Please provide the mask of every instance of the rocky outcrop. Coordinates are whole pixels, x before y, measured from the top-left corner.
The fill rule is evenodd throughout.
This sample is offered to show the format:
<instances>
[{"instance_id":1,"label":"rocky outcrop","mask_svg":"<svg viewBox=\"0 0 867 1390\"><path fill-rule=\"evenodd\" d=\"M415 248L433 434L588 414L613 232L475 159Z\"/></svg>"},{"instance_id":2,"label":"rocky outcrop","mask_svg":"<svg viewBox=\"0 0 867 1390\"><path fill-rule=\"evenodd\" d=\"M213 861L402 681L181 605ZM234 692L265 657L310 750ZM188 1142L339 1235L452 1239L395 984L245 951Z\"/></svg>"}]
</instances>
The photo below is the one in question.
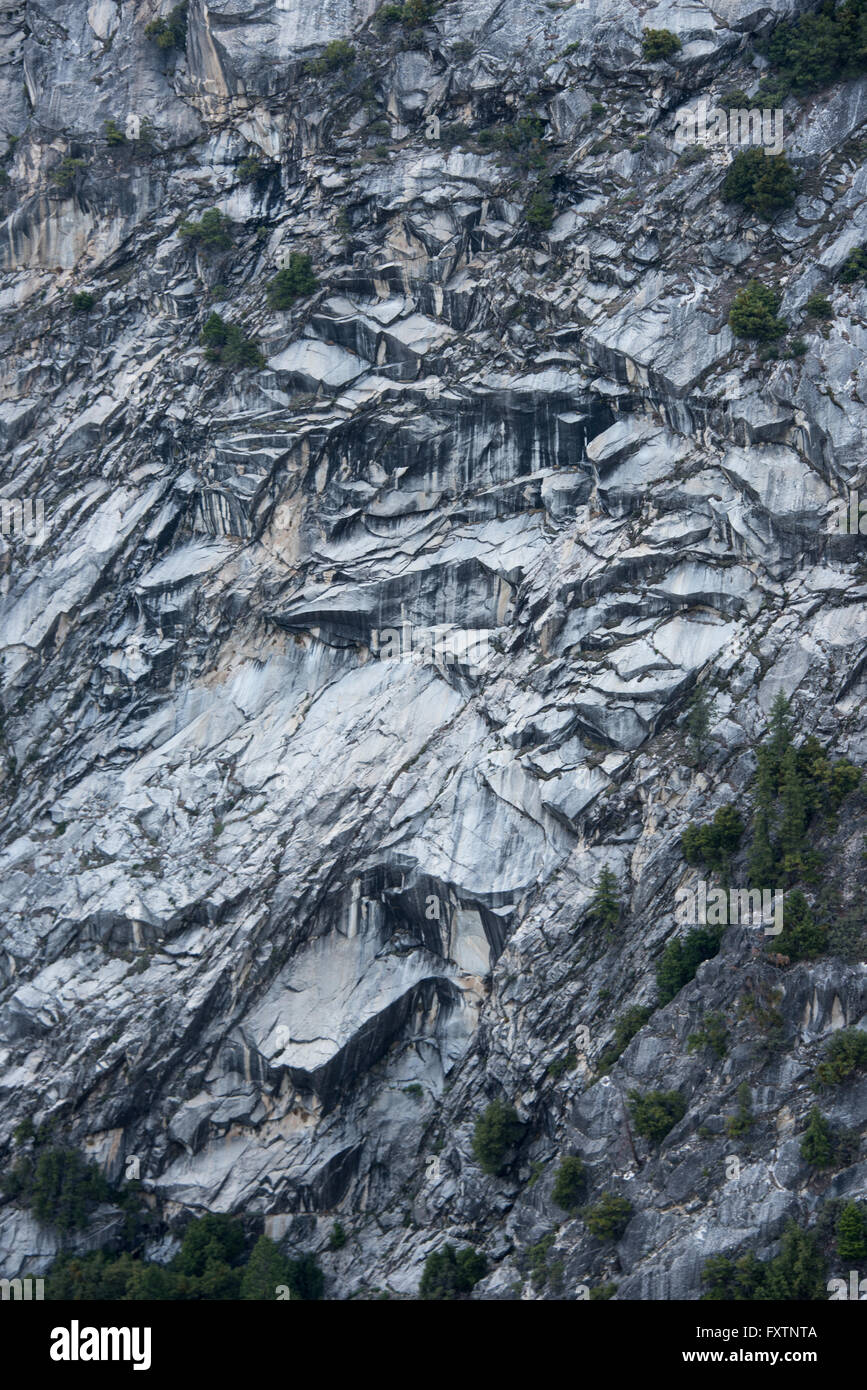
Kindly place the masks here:
<instances>
[{"instance_id":1,"label":"rocky outcrop","mask_svg":"<svg viewBox=\"0 0 867 1390\"><path fill-rule=\"evenodd\" d=\"M626 1006L654 1004L654 966L676 927L675 889L691 879L678 846L684 826L730 801L748 809L754 745L778 691L792 696L800 727L863 764L865 595L860 538L833 532L834 508L864 481L863 288L830 277L864 238L863 83L846 84L822 108L786 103L787 149L806 180L794 208L769 227L717 197L726 155L681 162L673 138L678 105L756 81L751 42L785 7L641 10L627 4L447 3L420 29L377 24L372 0L190 3L185 49L162 51L143 32L160 5L26 3L0 13L0 121L8 141L2 212L2 497L44 501L44 532L0 539L3 752L0 1140L31 1115L120 1177L131 1154L170 1234L190 1211L236 1212L295 1249L320 1252L331 1298L382 1288L414 1295L426 1254L449 1239L482 1245L492 1268L475 1297L576 1297L578 1286L617 1282L617 1299L697 1299L703 1257L750 1243L771 1252L787 1217L811 1218L825 1196L864 1195L867 1166L861 1155L817 1186L798 1154L814 1063L831 1031L867 1018L863 965L829 957L780 969L753 955L750 928L729 927L718 955L640 1030L606 1077L595 1066ZM781 311L807 342L803 358L760 361L726 326L734 290L755 274L781 286ZM626 1192L636 1211L620 1242L606 1248L551 1201L557 1155L582 1154L593 1193ZM513 1099L527 1131L506 1177L485 1176L470 1152L474 1119L495 1094ZM0 1210L0 1273L45 1270L59 1238L11 1201ZM689 1108L658 1150L632 1138L623 1102L630 1088L679 1089ZM264 366L226 369L207 361L198 334L215 309L259 342ZM705 768L688 766L680 720L697 680L715 690L715 725ZM604 940L584 916L602 866L616 871L626 905L620 937ZM310 255L319 286L285 311L270 308L265 286L293 252ZM728 1179L726 1119L744 1080L751 1086L757 1129L736 1181ZM687 1039L710 1010L732 1017L732 1044L724 1061L687 1050ZM196 249L178 228L215 207L232 219L230 247ZM534 162L477 135L524 117L540 122ZM651 21L679 33L684 48L671 65L643 62L640 29ZM778 990L783 1047L769 1051L747 1000ZM317 76L305 67L333 39L353 43L356 63ZM832 1123L856 1127L867 1095L861 1081L829 1103ZM524 214L543 161L552 226L536 229ZM551 1281L527 1278L525 1251L553 1232ZM860 822L856 795L828 852L854 857ZM835 315L823 328L801 315L818 284L830 294ZM573 1069L558 1069L582 1027L590 1036ZM81 1248L115 1239L110 1212ZM326 1245L336 1215L351 1237L339 1252ZM130 134L108 145L106 121ZM843 891L858 898L858 864Z\"/></svg>"}]
</instances>

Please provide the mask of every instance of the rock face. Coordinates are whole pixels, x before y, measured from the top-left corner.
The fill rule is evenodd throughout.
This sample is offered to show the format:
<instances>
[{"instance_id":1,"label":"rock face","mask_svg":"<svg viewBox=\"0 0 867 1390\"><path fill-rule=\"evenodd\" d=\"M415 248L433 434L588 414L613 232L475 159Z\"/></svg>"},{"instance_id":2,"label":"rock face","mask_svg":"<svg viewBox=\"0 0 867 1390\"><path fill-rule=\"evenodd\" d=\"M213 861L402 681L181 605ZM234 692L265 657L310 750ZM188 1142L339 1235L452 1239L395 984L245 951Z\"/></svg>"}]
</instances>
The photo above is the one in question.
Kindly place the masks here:
<instances>
[{"instance_id":1,"label":"rock face","mask_svg":"<svg viewBox=\"0 0 867 1390\"><path fill-rule=\"evenodd\" d=\"M676 931L676 888L695 883L679 849L682 830L728 801L746 807L756 744L776 693L791 695L799 729L863 764L866 613L862 537L833 532L832 513L865 479L865 288L834 285L828 326L805 321L803 358L760 362L726 327L732 294L753 275L779 284L790 323L867 233L862 82L836 89L828 106L786 104L791 157L806 179L795 207L769 227L717 197L727 152L679 163L673 135L676 107L756 82L751 34L786 6L665 9L684 46L671 64L642 60L643 10L622 0L559 6L449 0L422 27L376 23L374 0L190 0L185 47L163 50L143 32L161 5L20 0L0 12L5 168L2 251L2 497L40 500L46 522L35 535L3 534L0 567L3 725L0 1139L30 1115L121 1178L131 1155L171 1231L190 1213L229 1212L322 1260L329 1297L416 1291L425 1256L448 1240L480 1245L491 1267L475 1298L577 1298L580 1286L617 1282L617 1299L697 1299L704 1257L742 1246L771 1253L788 1217L810 1221L824 1198L865 1194L867 1163L860 1157L816 1183L799 1155L814 1061L833 1029L867 1025L866 966L827 956L779 970L755 955L756 930L729 926L720 953L636 1034L608 1077L593 1066L627 1006L654 1004L657 957ZM618 1244L604 1246L550 1197L559 1154L582 1154L594 1195L626 1193L636 1212ZM475 1118L495 1095L515 1103L526 1135L505 1177L485 1176L470 1151ZM0 1207L0 1274L45 1270L59 1240L13 1200ZM631 1135L623 1100L631 1089L679 1089L688 1110L659 1147ZM198 334L214 309L259 341L264 366L225 368L206 360ZM716 692L710 752L701 769L687 764L681 718L698 679ZM265 286L293 252L310 255L319 286L285 311L269 308ZM585 915L601 867L618 874L625 911L615 939L594 930ZM833 840L849 904L863 879L857 793ZM476 135L526 117L539 122L534 162ZM178 232L213 207L232 219L231 245L209 251ZM743 999L777 990L784 1047L769 1051ZM686 1045L709 1011L732 1018L732 1044L724 1060ZM850 1083L825 1105L834 1125L862 1123L867 1081ZM747 1081L756 1119L750 1147L734 1145L724 1125ZM556 1279L528 1279L524 1252L549 1234ZM334 39L352 43L356 61L317 74L306 67ZM525 217L534 186L553 204L550 228ZM582 1028L589 1036L573 1070L558 1068ZM327 1248L336 1216L350 1235L342 1251ZM82 1244L111 1240L111 1215ZM131 138L107 144L106 121Z\"/></svg>"}]
</instances>

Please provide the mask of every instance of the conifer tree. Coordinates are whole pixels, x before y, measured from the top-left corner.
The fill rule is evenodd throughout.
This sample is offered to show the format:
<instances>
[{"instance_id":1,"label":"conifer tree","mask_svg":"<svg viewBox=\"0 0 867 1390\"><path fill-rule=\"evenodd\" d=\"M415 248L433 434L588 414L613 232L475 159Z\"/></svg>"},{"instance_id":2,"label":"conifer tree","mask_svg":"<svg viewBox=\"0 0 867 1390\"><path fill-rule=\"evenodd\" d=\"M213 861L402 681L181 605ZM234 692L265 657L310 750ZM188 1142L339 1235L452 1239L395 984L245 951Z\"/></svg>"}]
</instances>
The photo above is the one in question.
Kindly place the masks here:
<instances>
[{"instance_id":1,"label":"conifer tree","mask_svg":"<svg viewBox=\"0 0 867 1390\"><path fill-rule=\"evenodd\" d=\"M288 1284L289 1276L288 1262L281 1253L275 1242L263 1234L257 1241L249 1257L240 1285L240 1298L246 1301L259 1300L266 1301L275 1299L278 1286Z\"/></svg>"},{"instance_id":2,"label":"conifer tree","mask_svg":"<svg viewBox=\"0 0 867 1390\"><path fill-rule=\"evenodd\" d=\"M801 1301L826 1299L824 1260L815 1237L791 1222L784 1235L780 1254L769 1262L762 1292L763 1299L772 1300Z\"/></svg>"},{"instance_id":3,"label":"conifer tree","mask_svg":"<svg viewBox=\"0 0 867 1390\"><path fill-rule=\"evenodd\" d=\"M816 922L809 904L803 893L797 889L786 896L783 915L784 931L775 941L773 948L786 954L795 960L815 957L826 948L827 933L824 925ZM768 938L769 949L775 939Z\"/></svg>"},{"instance_id":4,"label":"conifer tree","mask_svg":"<svg viewBox=\"0 0 867 1390\"><path fill-rule=\"evenodd\" d=\"M618 884L616 874L606 865L601 871L596 884L588 915L600 926L611 933L620 919L621 905L617 894Z\"/></svg>"},{"instance_id":5,"label":"conifer tree","mask_svg":"<svg viewBox=\"0 0 867 1390\"><path fill-rule=\"evenodd\" d=\"M772 842L773 810L776 792L777 774L774 755L769 744L763 744L756 749L757 763L755 806L752 841L747 858L747 873L751 884L761 887L771 887L775 876L776 858Z\"/></svg>"},{"instance_id":6,"label":"conifer tree","mask_svg":"<svg viewBox=\"0 0 867 1390\"><path fill-rule=\"evenodd\" d=\"M780 830L780 847L783 858L783 867L787 874L796 875L802 864L802 854L807 818L807 810L803 784L798 769L796 751L790 743L782 759L781 793L782 815Z\"/></svg>"},{"instance_id":7,"label":"conifer tree","mask_svg":"<svg viewBox=\"0 0 867 1390\"><path fill-rule=\"evenodd\" d=\"M697 686L693 693L685 722L690 759L695 764L699 763L704 752L711 719L712 703L703 686Z\"/></svg>"},{"instance_id":8,"label":"conifer tree","mask_svg":"<svg viewBox=\"0 0 867 1390\"><path fill-rule=\"evenodd\" d=\"M757 887L770 889L773 885L776 869L776 860L770 836L770 813L760 806L756 811L753 821L753 837L747 859L747 873L750 884Z\"/></svg>"},{"instance_id":9,"label":"conifer tree","mask_svg":"<svg viewBox=\"0 0 867 1390\"><path fill-rule=\"evenodd\" d=\"M775 771L778 776L782 765L783 759L792 741L791 707L789 702L782 692L779 692L772 705L769 722L770 737L767 743Z\"/></svg>"},{"instance_id":10,"label":"conifer tree","mask_svg":"<svg viewBox=\"0 0 867 1390\"><path fill-rule=\"evenodd\" d=\"M867 1256L867 1224L860 1208L855 1202L849 1202L843 1209L837 1221L835 1229L838 1254L842 1260L859 1260Z\"/></svg>"},{"instance_id":11,"label":"conifer tree","mask_svg":"<svg viewBox=\"0 0 867 1390\"><path fill-rule=\"evenodd\" d=\"M814 1168L822 1168L830 1166L833 1161L833 1138L830 1126L817 1107L813 1107L810 1113L809 1121L800 1146L801 1157Z\"/></svg>"}]
</instances>

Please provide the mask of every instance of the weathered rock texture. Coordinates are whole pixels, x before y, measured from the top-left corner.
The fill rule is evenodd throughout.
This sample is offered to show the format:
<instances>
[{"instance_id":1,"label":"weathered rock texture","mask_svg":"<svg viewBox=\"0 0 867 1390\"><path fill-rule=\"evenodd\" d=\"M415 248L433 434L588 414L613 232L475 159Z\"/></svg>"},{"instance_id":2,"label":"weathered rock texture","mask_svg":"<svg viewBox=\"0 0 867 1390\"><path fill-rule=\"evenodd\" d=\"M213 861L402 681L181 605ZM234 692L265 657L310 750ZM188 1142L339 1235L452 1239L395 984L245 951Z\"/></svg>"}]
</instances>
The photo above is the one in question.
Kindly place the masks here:
<instances>
[{"instance_id":1,"label":"weathered rock texture","mask_svg":"<svg viewBox=\"0 0 867 1390\"><path fill-rule=\"evenodd\" d=\"M727 152L680 164L672 133L677 106L758 81L751 41L784 7L540 3L449 0L421 30L376 26L373 0L191 0L186 51L165 53L143 34L157 0L3 4L0 120L9 142L2 245L2 495L44 500L46 529L33 543L7 535L0 558L4 778L0 862L0 1135L31 1114L121 1177L130 1154L173 1229L187 1212L232 1211L322 1259L330 1298L378 1288L414 1294L425 1255L448 1239L480 1244L492 1264L475 1297L573 1297L579 1283L618 1282L617 1298L698 1298L702 1257L742 1245L771 1252L787 1217L809 1220L824 1197L865 1193L865 1161L815 1182L799 1156L813 1064L830 1030L866 1019L866 967L829 958L779 971L753 955L756 931L732 926L720 952L634 1039L608 1079L593 1081L593 1064L625 1006L653 1002L655 960L675 929L675 889L696 879L678 848L683 825L745 795L773 696L792 694L800 728L863 763L866 612L862 541L831 534L832 508L864 479L866 290L834 287L831 326L802 325L804 301L867 235L863 82L786 107L787 147L803 181L796 207L769 228L717 197ZM733 292L755 274L784 290L782 312L809 346L803 359L760 363L725 326ZM582 1153L594 1195L627 1192L637 1211L620 1243L606 1248L550 1201L557 1158ZM526 115L541 119L556 217L549 231L528 228L523 207L537 173L447 127L488 127ZM487 1178L470 1154L473 1121L495 1094L512 1099L529 1130L508 1176ZM622 1101L631 1087L679 1088L689 1109L658 1151L629 1137ZM383 660L379 633L400 627L488 638L488 660ZM10 1202L0 1208L0 1273L45 1269L58 1239ZM205 361L197 336L214 308L259 340L266 367L225 371ZM698 677L717 689L712 751L701 770L687 765L680 719ZM320 287L285 313L267 308L266 283L292 251L310 254ZM604 864L620 876L627 914L614 941L581 920ZM234 220L233 247L210 257L189 247L177 225L214 206ZM686 1037L709 1010L728 1011L735 1039L724 1061L686 1050ZM781 988L785 1048L769 1053L742 997ZM845 898L860 896L858 797L834 840ZM727 1138L723 1123L746 1079L758 1120L748 1148ZM529 1281L523 1252L554 1229L559 1282ZM333 38L353 42L356 67L315 78L303 67ZM642 25L678 31L684 48L671 64L642 61ZM827 1111L841 1125L859 1124L867 1097L864 1081L840 1089ZM105 122L133 131L150 121L154 144L106 145ZM580 1024L590 1029L589 1057L556 1076ZM339 1253L326 1248L335 1216L350 1236ZM95 295L91 313L72 311L71 291ZM237 165L252 156L263 168L244 184ZM742 1157L741 1178L726 1181L725 1155ZM78 158L65 188L51 172Z\"/></svg>"}]
</instances>

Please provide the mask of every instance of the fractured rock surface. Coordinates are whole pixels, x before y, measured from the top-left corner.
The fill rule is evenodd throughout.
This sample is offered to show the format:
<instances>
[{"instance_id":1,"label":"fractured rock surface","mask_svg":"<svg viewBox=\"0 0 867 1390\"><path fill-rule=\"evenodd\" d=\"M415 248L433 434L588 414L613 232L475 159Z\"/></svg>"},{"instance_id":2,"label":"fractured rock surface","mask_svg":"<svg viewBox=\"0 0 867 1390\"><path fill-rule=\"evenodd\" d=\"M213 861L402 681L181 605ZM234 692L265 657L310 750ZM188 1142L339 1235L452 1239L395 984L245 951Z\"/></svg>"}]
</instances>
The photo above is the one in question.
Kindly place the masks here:
<instances>
[{"instance_id":1,"label":"fractured rock surface","mask_svg":"<svg viewBox=\"0 0 867 1390\"><path fill-rule=\"evenodd\" d=\"M330 1298L378 1287L414 1295L426 1255L448 1239L480 1244L492 1264L475 1297L572 1297L577 1284L617 1281L619 1299L698 1298L702 1259L750 1241L760 1255L819 1202L795 1141L811 1104L810 1069L831 1030L867 1019L865 966L824 958L779 975L787 1051L766 1060L745 1041L713 1070L685 1044L701 1019L765 978L748 929L729 928L720 953L630 1043L609 1081L584 1062L556 1077L548 1069L586 1025L597 1057L626 1006L653 1002L655 959L675 930L675 888L690 879L678 845L685 825L745 796L773 696L792 695L801 728L863 764L867 589L859 540L832 532L834 507L865 482L865 287L836 285L827 330L807 329L803 359L758 363L726 326L733 291L773 262L788 318L867 235L867 177L852 144L867 118L862 81L787 113L788 151L810 174L809 188L771 229L716 197L725 160L679 164L673 141L675 107L752 81L752 6L664 6L651 16L684 42L672 66L642 61L643 9L620 0L553 8L520 0L451 0L418 32L377 28L373 0L190 1L186 50L166 54L143 35L159 6L23 2L0 16L2 115L8 151L0 279L2 496L44 500L45 534L0 541L4 785L0 850L0 1139L26 1116L48 1120L117 1180L130 1153L167 1213L235 1212L322 1259ZM556 163L552 228L534 234L524 219L525 181L501 151L431 135L430 116L476 129L534 116ZM551 1203L555 1158L582 1153L595 1191L627 1186L637 1214L613 1253ZM470 1152L474 1119L495 1094L513 1099L530 1135L508 1177L485 1177ZM658 1151L631 1149L621 1099L632 1086L679 1088L689 1109ZM58 1241L14 1202L0 1207L0 1273L45 1270ZM214 308L260 342L264 366L224 371L205 360L198 333ZM712 754L703 772L686 765L679 721L697 679L719 683ZM576 930L603 865L620 877L627 922L616 943ZM739 1182L724 1181L725 1120L745 1079L761 1124ZM311 255L319 287L285 312L268 307L266 284L293 251ZM383 655L382 632L405 627L456 638L448 659ZM519 1254L555 1227L560 1293L524 1281ZM234 223L230 250L191 248L177 225L216 206ZM362 70L313 76L304 67L332 39L353 42ZM105 145L105 122L149 121L154 144ZM833 1123L862 1124L867 1081L830 1103ZM865 1195L867 1161L833 1176L824 1196ZM341 1252L326 1248L335 1215L352 1237ZM69 296L86 289L97 298L91 313L74 313ZM462 650L467 631L485 636L484 660ZM52 178L64 159L81 160L67 187ZM243 183L238 162L256 158L261 174ZM83 1243L111 1240L111 1214Z\"/></svg>"}]
</instances>

